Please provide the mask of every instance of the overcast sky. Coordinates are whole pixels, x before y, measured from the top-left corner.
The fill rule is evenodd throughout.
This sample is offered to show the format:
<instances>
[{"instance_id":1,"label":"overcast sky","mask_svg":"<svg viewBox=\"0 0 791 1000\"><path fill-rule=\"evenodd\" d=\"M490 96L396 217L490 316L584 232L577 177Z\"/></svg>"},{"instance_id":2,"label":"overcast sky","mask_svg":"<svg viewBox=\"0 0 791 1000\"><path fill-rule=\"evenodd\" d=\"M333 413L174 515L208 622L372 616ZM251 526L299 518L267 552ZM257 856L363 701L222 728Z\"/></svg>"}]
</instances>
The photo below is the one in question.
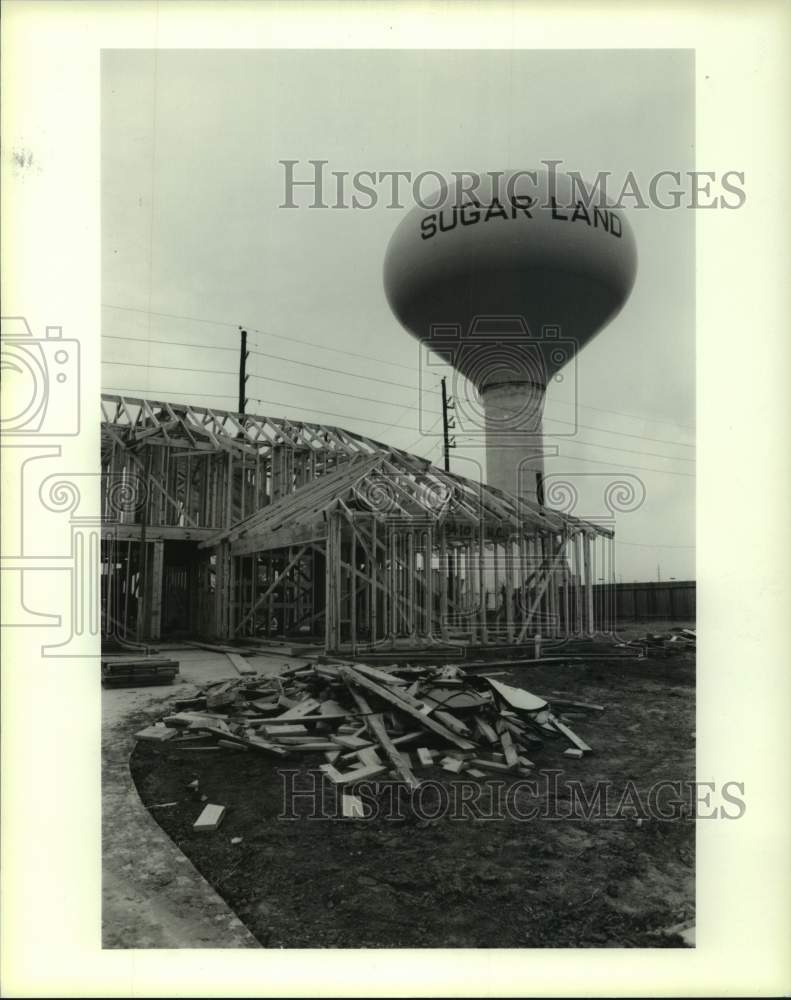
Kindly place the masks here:
<instances>
[{"instance_id":1,"label":"overcast sky","mask_svg":"<svg viewBox=\"0 0 791 1000\"><path fill-rule=\"evenodd\" d=\"M298 160L304 177L311 159L329 160L327 171L392 171L529 169L550 158L589 177L611 170L616 189L631 170L645 191L655 172L694 169L694 66L690 51L110 51L103 53L103 387L236 410L239 324L250 330L249 411L339 425L441 461L440 427L421 435L417 403L424 408L423 427L432 427L439 415L438 383L418 397L419 348L389 311L382 287L382 263L387 241L405 210L388 209L385 197L372 210L284 210L284 171L278 160ZM624 579L694 578L695 387L694 212L628 209L639 251L638 281L622 313L578 356L578 432L552 440L560 455L546 461L547 475L574 479L580 489L579 516L603 515L603 490L612 480L638 476L647 494L639 510L616 517L618 574ZM480 448L463 447L453 453L452 468L469 475L484 458ZM567 398L549 390L546 417L566 421L574 417ZM547 418L546 433L570 428Z\"/></svg>"}]
</instances>

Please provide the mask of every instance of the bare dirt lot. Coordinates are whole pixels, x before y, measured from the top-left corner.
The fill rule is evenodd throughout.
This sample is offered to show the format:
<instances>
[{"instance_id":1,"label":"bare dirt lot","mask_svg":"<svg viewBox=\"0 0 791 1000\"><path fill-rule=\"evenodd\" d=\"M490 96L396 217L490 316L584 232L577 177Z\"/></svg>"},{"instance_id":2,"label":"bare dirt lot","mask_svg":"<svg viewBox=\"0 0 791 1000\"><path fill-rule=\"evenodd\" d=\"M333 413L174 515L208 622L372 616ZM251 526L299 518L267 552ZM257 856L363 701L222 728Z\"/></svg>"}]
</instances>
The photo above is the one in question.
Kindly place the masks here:
<instances>
[{"instance_id":1,"label":"bare dirt lot","mask_svg":"<svg viewBox=\"0 0 791 1000\"><path fill-rule=\"evenodd\" d=\"M694 918L695 822L688 808L671 809L673 794L657 801L670 819L639 816L658 781L694 782L695 671L692 653L672 657L583 665L497 668L498 679L549 697L606 705L605 713L580 715L571 725L595 750L581 759L564 758L561 746L549 741L531 755L536 767L532 787L526 777L489 775L477 782L434 768L419 769L428 786L420 801L398 798L391 783L368 789L367 800L380 814L372 819L341 819L334 788L327 789L324 805L331 818L308 818L319 798L315 795L284 802L284 787L319 788L321 754L295 756L285 761L228 749L197 751L140 742L131 759L132 778L151 814L265 947L680 947L681 938L658 932ZM186 786L196 778L209 801L227 806L225 821L212 833L193 833L192 825L202 807ZM585 815L580 806L579 790L591 801L599 782L608 782L609 817L622 805L618 819ZM458 786L463 781L469 790L465 807Z\"/></svg>"}]
</instances>

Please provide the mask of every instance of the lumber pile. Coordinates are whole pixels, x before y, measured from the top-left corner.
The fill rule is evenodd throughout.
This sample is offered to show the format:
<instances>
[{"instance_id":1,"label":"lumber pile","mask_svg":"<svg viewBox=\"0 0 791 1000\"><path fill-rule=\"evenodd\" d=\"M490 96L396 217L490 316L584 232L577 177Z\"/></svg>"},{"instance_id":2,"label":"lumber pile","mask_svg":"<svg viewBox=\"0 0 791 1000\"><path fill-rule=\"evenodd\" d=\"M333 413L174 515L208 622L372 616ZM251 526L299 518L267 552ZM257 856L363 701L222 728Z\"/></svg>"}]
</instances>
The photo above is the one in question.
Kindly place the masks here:
<instances>
[{"instance_id":1,"label":"lumber pile","mask_svg":"<svg viewBox=\"0 0 791 1000\"><path fill-rule=\"evenodd\" d=\"M161 684L171 684L179 672L179 662L168 658L142 655L137 657L129 656L106 656L101 658L101 682L104 687L119 686L141 686Z\"/></svg>"},{"instance_id":2,"label":"lumber pile","mask_svg":"<svg viewBox=\"0 0 791 1000\"><path fill-rule=\"evenodd\" d=\"M321 754L326 761L319 766L327 780L343 787L356 781L388 776L415 788L421 784L416 772L430 767L448 775L467 775L478 778L500 773L531 774L535 766L531 757L547 743L554 744L558 756L580 757L591 752L591 747L568 726L570 720L603 708L579 702L557 702L554 706L542 697L483 674L468 673L458 666L399 667L377 668L358 663L327 662L292 667L277 675L242 677L209 685L197 697L175 703L175 709L159 725L142 731L138 738L158 742L166 748L257 752L280 759L300 754Z\"/></svg>"}]
</instances>

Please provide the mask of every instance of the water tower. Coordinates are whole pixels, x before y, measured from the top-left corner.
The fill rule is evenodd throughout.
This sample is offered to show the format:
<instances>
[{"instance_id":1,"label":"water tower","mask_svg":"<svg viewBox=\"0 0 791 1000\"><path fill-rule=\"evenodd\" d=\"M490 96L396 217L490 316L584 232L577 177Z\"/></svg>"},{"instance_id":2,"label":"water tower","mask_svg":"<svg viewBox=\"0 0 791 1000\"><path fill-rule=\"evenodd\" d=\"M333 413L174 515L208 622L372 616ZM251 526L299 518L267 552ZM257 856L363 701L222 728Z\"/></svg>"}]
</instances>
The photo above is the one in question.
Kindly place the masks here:
<instances>
[{"instance_id":1,"label":"water tower","mask_svg":"<svg viewBox=\"0 0 791 1000\"><path fill-rule=\"evenodd\" d=\"M452 185L437 208L414 207L401 221L389 242L384 263L384 286L389 305L402 325L421 342L424 354L440 355L470 382L473 392L465 400L462 379L455 389L462 433L479 434L486 445L487 482L491 485L534 501L540 500L543 465L542 410L549 380L559 378L580 349L621 310L635 281L637 256L634 238L626 217L595 194L586 205L585 190L564 173L541 171L512 171L482 175L476 190Z\"/></svg>"}]
</instances>

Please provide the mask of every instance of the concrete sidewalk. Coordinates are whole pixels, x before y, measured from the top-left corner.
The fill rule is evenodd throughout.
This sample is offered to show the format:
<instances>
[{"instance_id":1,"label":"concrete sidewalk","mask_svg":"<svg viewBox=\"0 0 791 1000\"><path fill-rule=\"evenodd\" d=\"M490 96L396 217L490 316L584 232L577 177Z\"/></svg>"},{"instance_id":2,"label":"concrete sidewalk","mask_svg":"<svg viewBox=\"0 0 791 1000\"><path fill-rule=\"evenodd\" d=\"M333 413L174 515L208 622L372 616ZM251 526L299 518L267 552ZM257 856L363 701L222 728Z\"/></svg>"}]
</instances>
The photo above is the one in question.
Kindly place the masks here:
<instances>
[{"instance_id":1,"label":"concrete sidewalk","mask_svg":"<svg viewBox=\"0 0 791 1000\"><path fill-rule=\"evenodd\" d=\"M129 759L135 745L134 732L160 718L169 700L190 697L196 685L240 676L224 654L164 644L158 647L163 655L180 661L180 677L173 686L107 689L102 691L102 760L103 948L257 948L258 942L142 805L130 773ZM287 661L284 655L251 657L247 663L261 673L277 673Z\"/></svg>"}]
</instances>

